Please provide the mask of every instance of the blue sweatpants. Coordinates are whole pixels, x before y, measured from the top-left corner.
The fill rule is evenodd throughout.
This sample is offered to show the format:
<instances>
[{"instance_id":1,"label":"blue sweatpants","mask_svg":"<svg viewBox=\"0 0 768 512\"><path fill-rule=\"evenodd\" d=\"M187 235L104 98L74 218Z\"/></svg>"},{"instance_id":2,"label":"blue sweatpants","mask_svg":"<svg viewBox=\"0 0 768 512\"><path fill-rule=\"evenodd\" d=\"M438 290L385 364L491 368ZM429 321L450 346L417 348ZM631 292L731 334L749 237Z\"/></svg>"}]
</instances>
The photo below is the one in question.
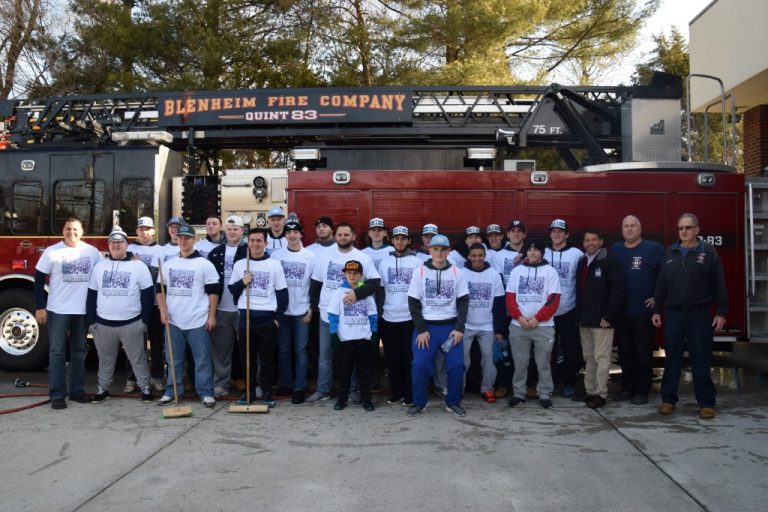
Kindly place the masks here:
<instances>
[{"instance_id":1,"label":"blue sweatpants","mask_svg":"<svg viewBox=\"0 0 768 512\"><path fill-rule=\"evenodd\" d=\"M427 329L430 335L430 341L428 347L422 349L417 347L416 340L418 334L415 329L412 338L412 347L413 357L411 370L413 391L413 404L419 406L425 406L427 402L427 389L428 383L435 370L434 363L436 354L453 329L453 324L435 324L427 323ZM445 401L446 405L460 404L463 387L463 377L465 372L463 342L455 346L448 352L444 354L447 378L447 393Z\"/></svg>"}]
</instances>

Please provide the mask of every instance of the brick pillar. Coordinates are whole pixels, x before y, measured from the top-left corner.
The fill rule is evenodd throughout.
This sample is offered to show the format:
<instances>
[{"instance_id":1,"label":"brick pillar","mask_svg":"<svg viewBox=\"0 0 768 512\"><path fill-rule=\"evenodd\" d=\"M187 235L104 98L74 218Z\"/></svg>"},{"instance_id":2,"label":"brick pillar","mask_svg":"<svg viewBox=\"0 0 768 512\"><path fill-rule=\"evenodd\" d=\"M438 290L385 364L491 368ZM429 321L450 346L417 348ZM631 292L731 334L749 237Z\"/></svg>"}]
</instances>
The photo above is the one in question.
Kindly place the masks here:
<instances>
[{"instance_id":1,"label":"brick pillar","mask_svg":"<svg viewBox=\"0 0 768 512\"><path fill-rule=\"evenodd\" d=\"M768 105L763 104L752 108L744 113L743 121L744 159L744 170L746 176L753 176L760 175L763 169L768 167Z\"/></svg>"}]
</instances>

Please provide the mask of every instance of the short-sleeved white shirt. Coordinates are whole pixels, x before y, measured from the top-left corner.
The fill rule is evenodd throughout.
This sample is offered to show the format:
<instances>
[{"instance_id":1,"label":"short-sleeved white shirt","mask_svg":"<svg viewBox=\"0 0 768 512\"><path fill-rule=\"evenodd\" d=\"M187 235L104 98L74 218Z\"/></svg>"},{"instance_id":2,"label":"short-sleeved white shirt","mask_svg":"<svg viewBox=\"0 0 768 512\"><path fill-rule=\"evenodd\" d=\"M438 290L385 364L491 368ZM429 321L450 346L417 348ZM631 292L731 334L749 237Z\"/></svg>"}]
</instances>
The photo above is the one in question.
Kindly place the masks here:
<instances>
[{"instance_id":1,"label":"short-sleeved white shirt","mask_svg":"<svg viewBox=\"0 0 768 512\"><path fill-rule=\"evenodd\" d=\"M118 261L107 259L102 259L96 265L91 275L89 289L97 291L97 315L104 320L118 321L129 320L141 314L141 290L153 286L152 278L148 268L141 260Z\"/></svg>"},{"instance_id":2,"label":"short-sleeved white shirt","mask_svg":"<svg viewBox=\"0 0 768 512\"><path fill-rule=\"evenodd\" d=\"M369 316L377 314L376 305L372 295L348 305L343 303L343 299L346 292L351 289L340 286L334 291L329 300L328 309L328 313L339 316L338 333L339 339L343 341L363 339L370 339L372 335Z\"/></svg>"},{"instance_id":3,"label":"short-sleeved white shirt","mask_svg":"<svg viewBox=\"0 0 768 512\"><path fill-rule=\"evenodd\" d=\"M576 276L579 259L584 256L582 251L573 247L569 247L563 251L554 251L550 248L545 248L544 257L547 261L557 272L560 278L560 285L561 293L560 302L555 317L570 312L576 305Z\"/></svg>"},{"instance_id":4,"label":"short-sleeved white shirt","mask_svg":"<svg viewBox=\"0 0 768 512\"><path fill-rule=\"evenodd\" d=\"M164 252L163 247L155 243L148 245L143 245L137 242L134 242L128 245L128 251L138 256L139 260L143 262L148 267L158 268L158 259L164 259L165 252Z\"/></svg>"},{"instance_id":5,"label":"short-sleeved white shirt","mask_svg":"<svg viewBox=\"0 0 768 512\"><path fill-rule=\"evenodd\" d=\"M516 301L521 313L526 317L534 316L544 305L550 294L561 294L560 278L557 272L550 264L533 267L520 264L514 268L510 276L510 280L505 291L516 294ZM554 316L548 320L540 323L541 326L554 326ZM512 319L512 325L521 326L516 319Z\"/></svg>"},{"instance_id":6,"label":"short-sleeved white shirt","mask_svg":"<svg viewBox=\"0 0 768 512\"><path fill-rule=\"evenodd\" d=\"M416 255L409 255L398 258L391 254L380 262L378 270L381 276L381 284L385 291L382 318L389 322L403 322L411 320L411 316L408 305L408 291L414 272L422 263Z\"/></svg>"},{"instance_id":7,"label":"short-sleeved white shirt","mask_svg":"<svg viewBox=\"0 0 768 512\"><path fill-rule=\"evenodd\" d=\"M222 237L221 241L217 242L213 242L205 238L197 241L194 245L195 250L199 252L201 256L207 258L211 251L223 243L226 243L224 238Z\"/></svg>"},{"instance_id":8,"label":"short-sleeved white shirt","mask_svg":"<svg viewBox=\"0 0 768 512\"><path fill-rule=\"evenodd\" d=\"M457 317L457 310L456 299L469 294L466 278L460 269L452 265L446 269L436 270L423 264L416 269L409 288L408 296L421 301L422 305L422 315L425 320L441 321Z\"/></svg>"},{"instance_id":9,"label":"short-sleeved white shirt","mask_svg":"<svg viewBox=\"0 0 768 512\"><path fill-rule=\"evenodd\" d=\"M333 250L328 252L321 258L312 275L312 280L323 282L319 302L319 307L321 314L321 318L324 322L328 322L327 311L328 302L333 291L340 287L344 280L343 268L346 262L352 260L357 260L362 264L364 280L375 279L380 279L379 274L369 257L356 248L352 248L350 252L342 253L337 247Z\"/></svg>"},{"instance_id":10,"label":"short-sleeved white shirt","mask_svg":"<svg viewBox=\"0 0 768 512\"><path fill-rule=\"evenodd\" d=\"M469 292L469 304L466 328L475 330L488 331L493 331L493 304L496 297L504 296L505 292L500 275L494 268L489 267L480 272L476 272L467 268L462 269L466 279Z\"/></svg>"},{"instance_id":11,"label":"short-sleeved white shirt","mask_svg":"<svg viewBox=\"0 0 768 512\"><path fill-rule=\"evenodd\" d=\"M219 280L219 275L212 263L203 257L197 256L184 258L177 256L167 261L162 268L166 286L166 302L171 323L180 329L187 330L202 327L207 321L209 310L209 298L205 291L205 285L218 284ZM158 274L158 283L161 278Z\"/></svg>"},{"instance_id":12,"label":"short-sleeved white shirt","mask_svg":"<svg viewBox=\"0 0 768 512\"><path fill-rule=\"evenodd\" d=\"M45 249L36 266L36 270L49 275L49 291L46 308L50 312L61 314L85 314L88 288L92 271L96 264L102 257L98 250L90 244L80 241L76 247L68 246L62 241Z\"/></svg>"},{"instance_id":13,"label":"short-sleeved white shirt","mask_svg":"<svg viewBox=\"0 0 768 512\"><path fill-rule=\"evenodd\" d=\"M249 287L245 288L239 299L236 307L241 310L246 310L246 293L250 294L250 311L277 311L276 290L281 290L287 287L282 265L276 260L270 258L261 260L250 260L248 268L253 277ZM247 259L243 258L235 263L230 277L229 284L233 284L241 280L245 274L247 266Z\"/></svg>"},{"instance_id":14,"label":"short-sleeved white shirt","mask_svg":"<svg viewBox=\"0 0 768 512\"><path fill-rule=\"evenodd\" d=\"M179 256L180 250L178 244L174 245L169 242L162 246L163 262L169 261L171 258Z\"/></svg>"},{"instance_id":15,"label":"short-sleeved white shirt","mask_svg":"<svg viewBox=\"0 0 768 512\"><path fill-rule=\"evenodd\" d=\"M237 312L237 306L234 302L234 299L228 287L229 280L231 275L238 246L234 246L226 245L224 257L224 277L222 291L217 308L218 311Z\"/></svg>"},{"instance_id":16,"label":"short-sleeved white shirt","mask_svg":"<svg viewBox=\"0 0 768 512\"><path fill-rule=\"evenodd\" d=\"M309 309L310 304L309 293L312 273L318 261L317 255L304 247L295 252L286 247L273 252L270 257L281 263L288 288L289 298L289 305L285 315L296 316L305 315Z\"/></svg>"}]
</instances>

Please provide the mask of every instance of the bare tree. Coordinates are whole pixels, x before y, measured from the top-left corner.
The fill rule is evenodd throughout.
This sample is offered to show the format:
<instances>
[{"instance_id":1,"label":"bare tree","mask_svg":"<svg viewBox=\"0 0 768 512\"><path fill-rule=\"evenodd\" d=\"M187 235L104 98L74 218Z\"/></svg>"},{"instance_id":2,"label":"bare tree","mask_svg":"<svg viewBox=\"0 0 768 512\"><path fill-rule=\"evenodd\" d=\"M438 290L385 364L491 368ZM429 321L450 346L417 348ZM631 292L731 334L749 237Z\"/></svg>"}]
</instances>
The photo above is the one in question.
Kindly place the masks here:
<instances>
[{"instance_id":1,"label":"bare tree","mask_svg":"<svg viewBox=\"0 0 768 512\"><path fill-rule=\"evenodd\" d=\"M17 75L20 67L24 65L24 53L37 39L44 31L43 16L47 3L40 0L0 0L0 97L8 98L17 86Z\"/></svg>"}]
</instances>

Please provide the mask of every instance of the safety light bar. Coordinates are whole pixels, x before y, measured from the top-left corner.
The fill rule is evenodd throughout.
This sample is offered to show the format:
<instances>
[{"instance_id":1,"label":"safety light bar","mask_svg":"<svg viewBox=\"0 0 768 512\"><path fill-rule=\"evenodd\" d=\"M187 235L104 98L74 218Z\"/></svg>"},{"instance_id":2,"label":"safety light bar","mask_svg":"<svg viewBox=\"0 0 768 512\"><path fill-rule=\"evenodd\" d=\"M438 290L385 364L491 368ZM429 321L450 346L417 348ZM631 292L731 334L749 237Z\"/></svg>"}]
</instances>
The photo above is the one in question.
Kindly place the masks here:
<instances>
[{"instance_id":1,"label":"safety light bar","mask_svg":"<svg viewBox=\"0 0 768 512\"><path fill-rule=\"evenodd\" d=\"M154 144L158 144L162 143L169 144L173 142L174 138L172 134L166 131L130 131L126 132L112 132L112 139L116 142L148 142Z\"/></svg>"}]
</instances>

